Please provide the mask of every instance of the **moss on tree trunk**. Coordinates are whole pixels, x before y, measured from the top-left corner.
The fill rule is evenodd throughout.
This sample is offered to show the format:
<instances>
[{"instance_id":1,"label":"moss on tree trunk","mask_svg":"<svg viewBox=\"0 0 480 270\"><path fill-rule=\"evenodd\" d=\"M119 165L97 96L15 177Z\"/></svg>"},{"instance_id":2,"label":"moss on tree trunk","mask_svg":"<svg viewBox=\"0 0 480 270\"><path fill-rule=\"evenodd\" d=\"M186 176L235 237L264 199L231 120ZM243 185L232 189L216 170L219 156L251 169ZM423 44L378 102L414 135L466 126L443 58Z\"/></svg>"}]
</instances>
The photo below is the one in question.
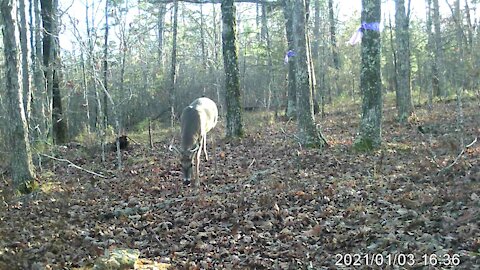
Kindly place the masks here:
<instances>
[{"instance_id":1,"label":"moss on tree trunk","mask_svg":"<svg viewBox=\"0 0 480 270\"><path fill-rule=\"evenodd\" d=\"M295 67L296 97L297 95L297 110L298 136L302 145L309 147L323 147L326 142L317 128L315 124L313 106L312 76L313 76L310 63L308 40L306 33L306 13L305 0L293 0L288 2L292 11L293 31L293 37L294 49L296 53L294 57Z\"/></svg>"},{"instance_id":2,"label":"moss on tree trunk","mask_svg":"<svg viewBox=\"0 0 480 270\"><path fill-rule=\"evenodd\" d=\"M234 0L226 0L222 1L221 8L223 24L222 41L224 63L226 88L226 97L227 117L226 133L227 137L240 137L244 135L242 116L242 111L238 62L238 52L236 44L236 30L235 11Z\"/></svg>"},{"instance_id":3,"label":"moss on tree trunk","mask_svg":"<svg viewBox=\"0 0 480 270\"><path fill-rule=\"evenodd\" d=\"M362 56L361 65L360 86L362 94L362 114L359 133L354 145L355 148L361 150L369 150L381 146L382 136L382 98L380 68L380 32L373 30L364 30L361 52ZM381 4L381 0L362 0L363 9L362 12L362 22L371 23L380 22Z\"/></svg>"}]
</instances>

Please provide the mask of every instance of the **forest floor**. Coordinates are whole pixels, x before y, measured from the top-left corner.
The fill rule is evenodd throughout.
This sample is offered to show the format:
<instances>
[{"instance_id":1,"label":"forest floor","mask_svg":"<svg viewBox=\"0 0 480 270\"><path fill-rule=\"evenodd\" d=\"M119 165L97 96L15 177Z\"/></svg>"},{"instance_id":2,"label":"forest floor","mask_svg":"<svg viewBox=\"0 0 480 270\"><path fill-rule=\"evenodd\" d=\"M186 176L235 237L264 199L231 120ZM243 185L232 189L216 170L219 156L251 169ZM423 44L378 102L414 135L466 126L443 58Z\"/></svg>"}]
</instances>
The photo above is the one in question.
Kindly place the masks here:
<instances>
[{"instance_id":1,"label":"forest floor","mask_svg":"<svg viewBox=\"0 0 480 270\"><path fill-rule=\"evenodd\" d=\"M83 168L107 176L102 178L78 169L66 162L43 157L42 169L39 173L40 189L32 194L21 197L13 196L5 173L0 187L0 269L90 269L99 262L99 257L115 250L130 249L145 260L137 264L137 268L156 269L151 262L166 263L178 269L480 269L480 141L474 141L480 134L479 99L464 103L464 142L471 145L461 154L455 116L455 101L435 104L430 112L424 107L418 107L409 124L400 126L395 120L395 108L385 105L383 128L384 145L373 153L356 152L352 147L359 123L358 106L345 106L317 120L331 146L323 150L301 148L295 140L296 121L278 121L269 113L254 112L246 114L247 135L242 139L226 142L222 122L212 134L216 139L216 159L209 139L210 161L202 161L202 189L183 186L177 157L167 150L172 136L156 135L153 149L149 148L146 134L130 134L135 140L123 154L124 166L121 172L115 170L116 154L109 151L106 163L102 163L98 153L81 144L70 144L54 149L53 154Z\"/></svg>"}]
</instances>

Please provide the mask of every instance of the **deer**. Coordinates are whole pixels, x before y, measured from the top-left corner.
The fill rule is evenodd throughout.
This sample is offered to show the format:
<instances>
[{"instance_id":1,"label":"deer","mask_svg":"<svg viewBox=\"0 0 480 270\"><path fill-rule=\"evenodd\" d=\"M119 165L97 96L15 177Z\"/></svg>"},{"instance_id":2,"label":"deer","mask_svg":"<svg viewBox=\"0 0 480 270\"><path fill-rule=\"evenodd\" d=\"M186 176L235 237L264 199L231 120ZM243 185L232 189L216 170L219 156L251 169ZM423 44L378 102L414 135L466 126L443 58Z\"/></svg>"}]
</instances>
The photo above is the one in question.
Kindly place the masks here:
<instances>
[{"instance_id":1,"label":"deer","mask_svg":"<svg viewBox=\"0 0 480 270\"><path fill-rule=\"evenodd\" d=\"M174 150L180 157L183 176L183 181L185 185L189 185L191 181L193 172L193 165L195 162L195 167L196 173L194 177L196 186L200 186L199 173L200 156L203 148L205 156L205 160L208 161L208 156L206 148L207 137L207 133L216 126L218 118L218 110L215 102L210 99L205 97L202 97L195 100L189 105L183 109L181 116L181 148L179 149L171 144L169 148L171 152Z\"/></svg>"}]
</instances>

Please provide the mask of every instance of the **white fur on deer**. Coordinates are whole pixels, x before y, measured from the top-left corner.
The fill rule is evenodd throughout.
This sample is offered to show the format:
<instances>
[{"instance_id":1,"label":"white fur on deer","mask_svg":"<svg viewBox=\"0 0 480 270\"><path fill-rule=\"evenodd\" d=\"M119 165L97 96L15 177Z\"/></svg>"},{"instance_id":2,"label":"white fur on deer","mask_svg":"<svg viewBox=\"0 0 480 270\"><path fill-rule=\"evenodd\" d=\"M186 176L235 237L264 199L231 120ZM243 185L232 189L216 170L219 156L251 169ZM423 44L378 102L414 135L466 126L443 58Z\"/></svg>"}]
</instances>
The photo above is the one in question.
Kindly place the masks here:
<instances>
[{"instance_id":1,"label":"white fur on deer","mask_svg":"<svg viewBox=\"0 0 480 270\"><path fill-rule=\"evenodd\" d=\"M202 149L205 154L205 159L208 160L208 155L206 149L207 133L216 126L218 118L218 110L215 102L208 98L204 97L195 100L183 110L181 117L181 148L179 151L176 147L171 147L179 153L181 158L181 163L184 181L185 184L189 184L191 180L193 171L193 164L195 164L196 173L194 177L196 186L199 186L199 166Z\"/></svg>"}]
</instances>

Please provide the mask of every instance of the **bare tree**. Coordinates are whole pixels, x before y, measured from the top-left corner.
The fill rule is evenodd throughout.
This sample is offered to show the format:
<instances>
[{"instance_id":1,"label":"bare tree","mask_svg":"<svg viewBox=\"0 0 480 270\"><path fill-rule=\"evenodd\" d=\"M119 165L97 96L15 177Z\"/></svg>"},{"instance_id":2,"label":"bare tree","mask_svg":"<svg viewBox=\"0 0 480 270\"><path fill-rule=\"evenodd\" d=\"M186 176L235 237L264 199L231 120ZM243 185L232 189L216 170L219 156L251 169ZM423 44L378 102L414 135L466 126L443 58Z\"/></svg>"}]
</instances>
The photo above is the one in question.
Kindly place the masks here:
<instances>
[{"instance_id":1,"label":"bare tree","mask_svg":"<svg viewBox=\"0 0 480 270\"><path fill-rule=\"evenodd\" d=\"M32 33L31 36L32 58L33 82L35 89L32 94L32 118L33 122L30 126L34 128L37 137L42 137L46 140L47 136L48 126L49 124L45 109L47 101L47 96L45 80L42 64L43 59L42 42L42 38L41 13L39 0L34 0L30 2L31 4L31 13L30 24Z\"/></svg>"},{"instance_id":2,"label":"bare tree","mask_svg":"<svg viewBox=\"0 0 480 270\"><path fill-rule=\"evenodd\" d=\"M447 92L445 80L445 73L443 45L442 37L441 32L440 15L439 6L438 0L433 0L433 15L432 19L434 28L434 32L433 36L435 45L434 55L435 59L436 76L434 83L434 90L436 90L435 95L441 97L447 97Z\"/></svg>"},{"instance_id":3,"label":"bare tree","mask_svg":"<svg viewBox=\"0 0 480 270\"><path fill-rule=\"evenodd\" d=\"M9 135L10 165L13 182L16 189L22 193L30 193L35 186L35 173L32 161L31 151L28 136L28 130L24 108L23 99L21 74L22 72L19 67L18 48L19 41L17 40L15 15L17 12L16 1L8 0L1 0L1 13L4 24L3 31L3 42L5 62L5 89L8 102L7 110L8 114Z\"/></svg>"},{"instance_id":4,"label":"bare tree","mask_svg":"<svg viewBox=\"0 0 480 270\"><path fill-rule=\"evenodd\" d=\"M41 12L44 32L43 39L43 61L47 86L47 93L51 98L52 102L48 106L51 112L52 135L54 143L61 144L67 142L67 129L66 122L63 116L62 99L60 88L60 79L61 75L60 68L60 57L59 34L57 13L58 11L58 0L41 0Z\"/></svg>"},{"instance_id":5,"label":"bare tree","mask_svg":"<svg viewBox=\"0 0 480 270\"><path fill-rule=\"evenodd\" d=\"M163 68L163 58L164 42L165 22L166 8L166 4L160 2L157 17L157 23L158 53L158 57L157 62L158 60L159 69L162 70Z\"/></svg>"},{"instance_id":6,"label":"bare tree","mask_svg":"<svg viewBox=\"0 0 480 270\"><path fill-rule=\"evenodd\" d=\"M178 1L174 0L173 18L172 33L172 45L171 58L170 79L169 92L170 112L170 116L171 126L173 129L175 118L175 89L176 79L177 57L177 39L178 17Z\"/></svg>"},{"instance_id":7,"label":"bare tree","mask_svg":"<svg viewBox=\"0 0 480 270\"><path fill-rule=\"evenodd\" d=\"M104 13L105 19L105 31L104 36L103 59L103 85L105 92L104 90L103 103L103 125L104 129L106 129L108 125L108 89L108 50L109 28L109 0L105 0L105 9Z\"/></svg>"},{"instance_id":8,"label":"bare tree","mask_svg":"<svg viewBox=\"0 0 480 270\"><path fill-rule=\"evenodd\" d=\"M336 23L334 14L333 1L334 0L328 0L328 10L330 29L330 43L332 54L334 73L333 78L333 82L335 89L335 94L337 95L341 95L342 91L342 90L338 85L338 80L340 69L340 65L338 53L338 48L336 38Z\"/></svg>"},{"instance_id":9,"label":"bare tree","mask_svg":"<svg viewBox=\"0 0 480 270\"><path fill-rule=\"evenodd\" d=\"M268 86L266 92L264 95L264 104L269 111L272 100L272 88L275 82L275 74L273 69L272 48L271 38L270 36L268 24L268 19L267 8L265 4L262 4L262 31L263 35L261 35L267 52L267 56L268 74L269 77L268 82Z\"/></svg>"},{"instance_id":10,"label":"bare tree","mask_svg":"<svg viewBox=\"0 0 480 270\"><path fill-rule=\"evenodd\" d=\"M396 50L396 72L397 76L396 95L396 99L398 118L399 122L405 122L413 111L413 106L411 96L411 90L410 75L411 71L410 62L409 33L409 17L405 11L405 0L396 0L395 3L396 7L395 18ZM410 12L410 0L409 0L408 9L408 15Z\"/></svg>"},{"instance_id":11,"label":"bare tree","mask_svg":"<svg viewBox=\"0 0 480 270\"><path fill-rule=\"evenodd\" d=\"M29 69L31 65L29 54L30 50L27 36L29 25L27 24L26 15L25 0L19 0L19 9L18 15L20 23L18 25L20 36L21 58L22 66L21 64L22 72L22 82L24 103L24 107L26 114L27 125L30 121L31 111L32 89L30 84L31 80Z\"/></svg>"},{"instance_id":12,"label":"bare tree","mask_svg":"<svg viewBox=\"0 0 480 270\"><path fill-rule=\"evenodd\" d=\"M284 0L286 1L282 1L283 6L283 10L285 21L285 25L287 41L288 51L286 57L287 62L288 60L287 90L287 99L286 114L288 118L296 117L297 109L296 85L295 78L295 73L294 54L293 49L294 45L293 36L293 12L288 0Z\"/></svg>"}]
</instances>

